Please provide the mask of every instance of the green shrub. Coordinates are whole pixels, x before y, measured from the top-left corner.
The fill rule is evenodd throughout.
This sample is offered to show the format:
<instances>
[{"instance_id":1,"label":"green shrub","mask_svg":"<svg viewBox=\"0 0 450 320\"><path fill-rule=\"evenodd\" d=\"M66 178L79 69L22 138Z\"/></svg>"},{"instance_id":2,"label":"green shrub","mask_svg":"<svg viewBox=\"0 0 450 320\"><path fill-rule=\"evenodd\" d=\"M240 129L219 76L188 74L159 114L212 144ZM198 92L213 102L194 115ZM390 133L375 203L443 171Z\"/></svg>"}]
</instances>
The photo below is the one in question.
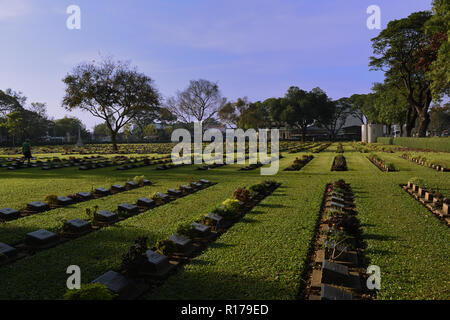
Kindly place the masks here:
<instances>
[{"instance_id":1,"label":"green shrub","mask_svg":"<svg viewBox=\"0 0 450 320\"><path fill-rule=\"evenodd\" d=\"M104 285L97 283L93 283L91 284L82 284L80 289L67 290L64 296L64 300L113 300L117 295L112 292Z\"/></svg>"},{"instance_id":2,"label":"green shrub","mask_svg":"<svg viewBox=\"0 0 450 320\"><path fill-rule=\"evenodd\" d=\"M155 246L156 252L166 256L170 256L174 254L177 250L177 246L176 245L173 241L169 240L161 240L157 242Z\"/></svg>"},{"instance_id":3,"label":"green shrub","mask_svg":"<svg viewBox=\"0 0 450 320\"><path fill-rule=\"evenodd\" d=\"M46 196L45 196L44 200L47 204L51 205L59 203L58 202L58 196L53 194L51 194Z\"/></svg>"},{"instance_id":4,"label":"green shrub","mask_svg":"<svg viewBox=\"0 0 450 320\"><path fill-rule=\"evenodd\" d=\"M133 178L133 182L141 186L143 185L143 181L145 180L145 176L143 175L141 176L136 176Z\"/></svg>"},{"instance_id":5,"label":"green shrub","mask_svg":"<svg viewBox=\"0 0 450 320\"><path fill-rule=\"evenodd\" d=\"M432 137L422 138L402 137L394 138L378 137L377 142L385 144L389 144L390 140L392 139L392 144L411 148L446 152L450 152L450 137Z\"/></svg>"}]
</instances>

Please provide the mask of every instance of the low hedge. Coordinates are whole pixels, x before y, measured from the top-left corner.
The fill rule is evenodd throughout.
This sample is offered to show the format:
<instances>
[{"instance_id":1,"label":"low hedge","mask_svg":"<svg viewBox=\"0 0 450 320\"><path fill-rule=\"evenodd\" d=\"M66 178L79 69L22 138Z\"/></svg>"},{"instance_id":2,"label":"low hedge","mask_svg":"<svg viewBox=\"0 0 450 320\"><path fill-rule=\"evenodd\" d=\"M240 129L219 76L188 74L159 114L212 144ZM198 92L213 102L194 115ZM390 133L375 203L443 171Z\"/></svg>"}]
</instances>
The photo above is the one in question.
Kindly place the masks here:
<instances>
[{"instance_id":1,"label":"low hedge","mask_svg":"<svg viewBox=\"0 0 450 320\"><path fill-rule=\"evenodd\" d=\"M391 144L413 148L428 150L438 151L445 152L450 152L450 137L438 137L422 138L400 137L396 138L384 137L379 137L377 140L378 143L387 144Z\"/></svg>"}]
</instances>

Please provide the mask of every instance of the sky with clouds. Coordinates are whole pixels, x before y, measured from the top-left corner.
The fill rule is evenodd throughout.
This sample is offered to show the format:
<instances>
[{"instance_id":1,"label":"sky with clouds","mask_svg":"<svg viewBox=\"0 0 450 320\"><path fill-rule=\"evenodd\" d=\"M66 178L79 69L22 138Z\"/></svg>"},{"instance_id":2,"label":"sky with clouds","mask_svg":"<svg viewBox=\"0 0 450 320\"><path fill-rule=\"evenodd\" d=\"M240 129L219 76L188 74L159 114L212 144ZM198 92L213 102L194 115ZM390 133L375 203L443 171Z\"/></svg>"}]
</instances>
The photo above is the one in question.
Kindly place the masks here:
<instances>
[{"instance_id":1,"label":"sky with clouds","mask_svg":"<svg viewBox=\"0 0 450 320\"><path fill-rule=\"evenodd\" d=\"M60 106L65 87L61 80L76 64L108 56L129 61L142 72L150 76L163 96L167 97L186 87L191 79L207 79L218 83L223 95L230 100L246 96L252 101L282 96L291 84L307 90L318 86L325 90L329 96L335 99L353 94L369 92L373 82L382 81L383 73L369 71L368 62L372 52L370 39L376 36L380 30L369 30L366 25L367 7L374 4L380 6L382 29L391 20L406 17L412 12L431 9L431 0L278 0L130 0L126 1L112 0L57 0L0 0L0 89L10 88L24 93L30 101L46 102L49 116L59 118L68 115L79 116L90 129L101 120L79 112L69 113ZM67 15L66 10L69 5L78 5L81 9L81 30L69 30L66 26Z\"/></svg>"}]
</instances>

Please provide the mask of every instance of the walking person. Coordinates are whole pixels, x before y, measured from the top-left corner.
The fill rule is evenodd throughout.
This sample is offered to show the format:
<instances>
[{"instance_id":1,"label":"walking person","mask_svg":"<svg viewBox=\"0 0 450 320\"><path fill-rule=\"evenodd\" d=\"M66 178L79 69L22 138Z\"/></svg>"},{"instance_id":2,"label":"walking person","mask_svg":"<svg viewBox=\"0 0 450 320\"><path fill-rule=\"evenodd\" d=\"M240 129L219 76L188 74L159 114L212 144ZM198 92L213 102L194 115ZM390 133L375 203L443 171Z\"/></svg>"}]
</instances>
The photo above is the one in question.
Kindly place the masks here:
<instances>
[{"instance_id":1,"label":"walking person","mask_svg":"<svg viewBox=\"0 0 450 320\"><path fill-rule=\"evenodd\" d=\"M30 165L31 160L32 156L31 153L31 149L30 140L28 139L26 139L22 146L22 150L25 160L28 160L28 165Z\"/></svg>"}]
</instances>

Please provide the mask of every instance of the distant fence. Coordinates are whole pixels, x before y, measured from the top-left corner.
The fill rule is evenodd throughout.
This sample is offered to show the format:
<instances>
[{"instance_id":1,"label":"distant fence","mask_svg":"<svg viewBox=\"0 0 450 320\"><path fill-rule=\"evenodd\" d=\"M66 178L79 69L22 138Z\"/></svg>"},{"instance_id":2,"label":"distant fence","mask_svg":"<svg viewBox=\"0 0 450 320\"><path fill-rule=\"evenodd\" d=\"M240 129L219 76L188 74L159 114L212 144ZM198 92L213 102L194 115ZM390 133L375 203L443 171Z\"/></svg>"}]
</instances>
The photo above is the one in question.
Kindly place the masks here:
<instances>
[{"instance_id":1,"label":"distant fence","mask_svg":"<svg viewBox=\"0 0 450 320\"><path fill-rule=\"evenodd\" d=\"M421 138L401 137L395 138L383 137L379 137L377 140L378 143L398 145L407 147L412 148L445 152L450 152L450 137L439 137Z\"/></svg>"}]
</instances>

